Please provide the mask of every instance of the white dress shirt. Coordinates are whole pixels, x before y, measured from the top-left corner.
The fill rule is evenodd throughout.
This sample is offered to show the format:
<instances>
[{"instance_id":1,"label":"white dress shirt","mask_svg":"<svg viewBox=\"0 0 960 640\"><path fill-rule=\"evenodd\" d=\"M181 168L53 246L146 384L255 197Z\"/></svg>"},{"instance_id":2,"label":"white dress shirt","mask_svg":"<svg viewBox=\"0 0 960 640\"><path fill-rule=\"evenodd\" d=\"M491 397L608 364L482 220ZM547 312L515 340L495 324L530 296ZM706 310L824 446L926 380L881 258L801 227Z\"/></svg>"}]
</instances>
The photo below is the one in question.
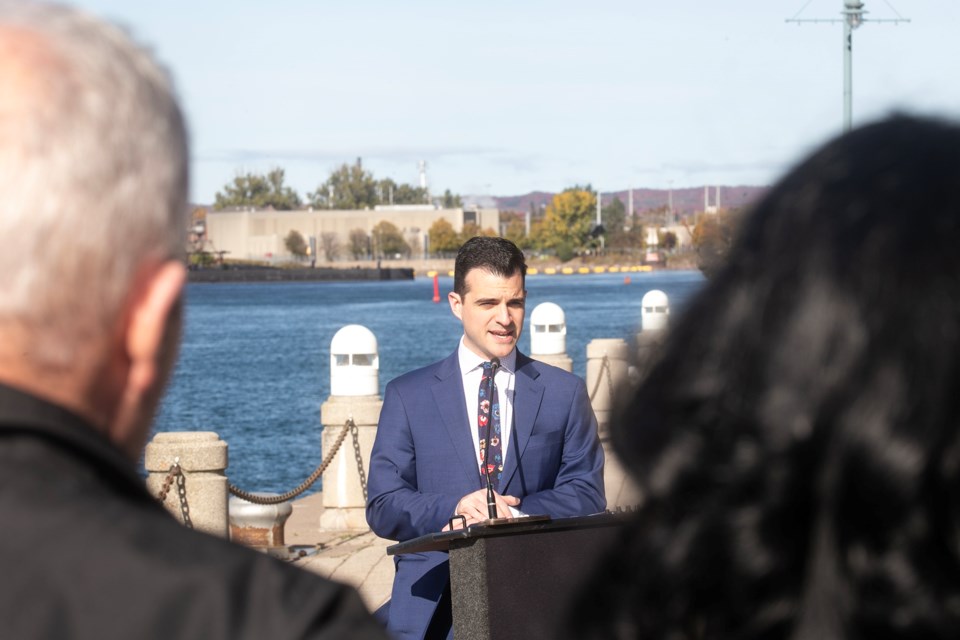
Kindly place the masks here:
<instances>
[{"instance_id":1,"label":"white dress shirt","mask_svg":"<svg viewBox=\"0 0 960 640\"><path fill-rule=\"evenodd\" d=\"M479 398L479 389L483 371L482 366L485 360L467 348L461 338L458 354L471 437L476 454L475 459L478 471L482 473L478 426ZM504 463L507 459L512 427L512 412L514 393L516 362L516 349L502 359L494 381L497 387L498 399L500 405L501 427L501 446Z\"/></svg>"}]
</instances>

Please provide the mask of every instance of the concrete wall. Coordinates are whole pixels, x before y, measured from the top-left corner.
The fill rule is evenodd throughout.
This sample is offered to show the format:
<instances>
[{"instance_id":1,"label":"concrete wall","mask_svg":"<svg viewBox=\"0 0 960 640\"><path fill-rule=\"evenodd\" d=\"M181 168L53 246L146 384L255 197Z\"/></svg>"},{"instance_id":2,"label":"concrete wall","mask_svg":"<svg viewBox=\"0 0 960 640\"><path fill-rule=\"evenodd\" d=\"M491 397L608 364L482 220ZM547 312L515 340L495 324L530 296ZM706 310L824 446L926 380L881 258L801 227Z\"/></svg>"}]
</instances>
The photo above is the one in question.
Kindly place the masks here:
<instances>
[{"instance_id":1,"label":"concrete wall","mask_svg":"<svg viewBox=\"0 0 960 640\"><path fill-rule=\"evenodd\" d=\"M291 230L296 230L308 240L315 237L319 261L326 261L322 251L321 234L329 232L337 233L341 259L349 259L349 234L354 229L361 229L368 235L379 222L388 221L397 227L413 250L413 257L422 257L428 244L426 239L430 228L438 219L446 219L458 234L463 228L465 218L476 218L481 228L499 229L499 211L495 209L480 209L475 213L461 209L441 209L403 206L394 208L383 207L372 210L308 210L286 211L263 210L245 211L210 211L205 218L209 250L226 251L225 258L232 259L265 260L291 257L284 245L284 240Z\"/></svg>"}]
</instances>

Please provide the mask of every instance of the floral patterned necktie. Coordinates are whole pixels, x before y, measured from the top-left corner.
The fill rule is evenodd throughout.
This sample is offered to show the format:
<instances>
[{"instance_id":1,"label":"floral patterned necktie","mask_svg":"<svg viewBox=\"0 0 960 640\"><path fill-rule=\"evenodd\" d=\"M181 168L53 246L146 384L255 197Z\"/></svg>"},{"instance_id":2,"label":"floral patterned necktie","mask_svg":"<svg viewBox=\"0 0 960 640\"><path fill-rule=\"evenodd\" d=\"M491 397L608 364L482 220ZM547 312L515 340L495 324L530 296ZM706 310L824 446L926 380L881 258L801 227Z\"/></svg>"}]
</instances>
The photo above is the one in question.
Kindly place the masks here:
<instances>
[{"instance_id":1,"label":"floral patterned necktie","mask_svg":"<svg viewBox=\"0 0 960 640\"><path fill-rule=\"evenodd\" d=\"M478 424L480 451L481 473L489 473L491 484L498 491L503 469L503 459L501 441L500 409L496 385L491 372L492 366L491 362L483 362L483 372L479 389ZM489 449L487 445L487 438L489 438ZM483 485L487 484L484 478Z\"/></svg>"}]
</instances>

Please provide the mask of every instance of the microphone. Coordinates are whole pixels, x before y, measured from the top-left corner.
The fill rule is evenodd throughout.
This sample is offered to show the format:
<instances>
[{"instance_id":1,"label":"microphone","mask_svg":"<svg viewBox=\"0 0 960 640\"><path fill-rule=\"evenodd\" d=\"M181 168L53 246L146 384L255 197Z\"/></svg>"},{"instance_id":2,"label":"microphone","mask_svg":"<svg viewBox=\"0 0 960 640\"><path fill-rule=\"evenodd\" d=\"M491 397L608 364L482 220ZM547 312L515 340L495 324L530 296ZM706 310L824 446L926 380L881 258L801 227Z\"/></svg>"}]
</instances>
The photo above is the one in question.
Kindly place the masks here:
<instances>
[{"instance_id":1,"label":"microphone","mask_svg":"<svg viewBox=\"0 0 960 640\"><path fill-rule=\"evenodd\" d=\"M493 487L491 481L489 459L489 449L492 432L493 413L492 397L495 386L495 376L500 366L500 360L495 357L491 359L490 384L490 392L488 396L491 402L491 417L487 424L487 432L485 441L484 466L487 492L486 496L488 512L488 518L492 520L497 518L497 511Z\"/></svg>"}]
</instances>

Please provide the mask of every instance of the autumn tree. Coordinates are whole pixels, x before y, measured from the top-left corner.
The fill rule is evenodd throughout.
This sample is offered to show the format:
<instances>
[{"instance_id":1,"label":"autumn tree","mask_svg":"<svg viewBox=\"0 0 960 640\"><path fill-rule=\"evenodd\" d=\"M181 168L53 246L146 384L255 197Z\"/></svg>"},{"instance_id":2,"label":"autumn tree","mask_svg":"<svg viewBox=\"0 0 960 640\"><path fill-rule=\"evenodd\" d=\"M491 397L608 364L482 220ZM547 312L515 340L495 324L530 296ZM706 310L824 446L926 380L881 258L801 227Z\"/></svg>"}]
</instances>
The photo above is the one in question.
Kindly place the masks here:
<instances>
[{"instance_id":1,"label":"autumn tree","mask_svg":"<svg viewBox=\"0 0 960 640\"><path fill-rule=\"evenodd\" d=\"M373 228L371 234L373 241L374 251L374 255L378 257L391 257L397 254L407 256L411 253L411 249L403 237L399 229L389 221L383 220L376 224Z\"/></svg>"},{"instance_id":2,"label":"autumn tree","mask_svg":"<svg viewBox=\"0 0 960 640\"><path fill-rule=\"evenodd\" d=\"M296 230L291 230L284 239L285 246L290 253L297 257L305 257L308 253L308 246L302 234Z\"/></svg>"},{"instance_id":3,"label":"autumn tree","mask_svg":"<svg viewBox=\"0 0 960 640\"><path fill-rule=\"evenodd\" d=\"M705 276L710 277L724 264L735 236L738 223L741 216L739 210L722 210L714 214L702 214L692 232L692 242L697 252L698 258L698 266Z\"/></svg>"},{"instance_id":4,"label":"autumn tree","mask_svg":"<svg viewBox=\"0 0 960 640\"><path fill-rule=\"evenodd\" d=\"M431 226L428 231L429 245L432 252L437 253L445 253L456 252L459 248L461 244L459 238L452 225L445 218L438 218Z\"/></svg>"},{"instance_id":5,"label":"autumn tree","mask_svg":"<svg viewBox=\"0 0 960 640\"><path fill-rule=\"evenodd\" d=\"M464 224L461 232L459 236L460 243L461 245L473 237L483 236L490 237L494 237L498 235L494 230L489 228L483 230L477 223L469 222Z\"/></svg>"},{"instance_id":6,"label":"autumn tree","mask_svg":"<svg viewBox=\"0 0 960 640\"><path fill-rule=\"evenodd\" d=\"M588 246L591 239L590 233L593 228L596 208L596 194L587 188L575 187L566 190L554 196L545 213L542 241L545 247L556 248L567 246L578 249Z\"/></svg>"},{"instance_id":7,"label":"autumn tree","mask_svg":"<svg viewBox=\"0 0 960 640\"><path fill-rule=\"evenodd\" d=\"M233 207L252 207L260 209L270 207L277 210L290 210L299 208L302 204L299 195L291 188L284 185L285 171L280 168L275 168L266 175L248 173L236 176L231 184L225 185L222 191L216 192L214 209L220 210Z\"/></svg>"},{"instance_id":8,"label":"autumn tree","mask_svg":"<svg viewBox=\"0 0 960 640\"><path fill-rule=\"evenodd\" d=\"M355 260L367 257L369 249L369 237L365 231L356 227L350 231L348 235L349 241L349 251L351 255Z\"/></svg>"},{"instance_id":9,"label":"autumn tree","mask_svg":"<svg viewBox=\"0 0 960 640\"><path fill-rule=\"evenodd\" d=\"M521 249L530 249L532 244L526 233L526 229L525 220L521 217L515 217L508 222L504 233L504 237L513 242Z\"/></svg>"}]
</instances>

